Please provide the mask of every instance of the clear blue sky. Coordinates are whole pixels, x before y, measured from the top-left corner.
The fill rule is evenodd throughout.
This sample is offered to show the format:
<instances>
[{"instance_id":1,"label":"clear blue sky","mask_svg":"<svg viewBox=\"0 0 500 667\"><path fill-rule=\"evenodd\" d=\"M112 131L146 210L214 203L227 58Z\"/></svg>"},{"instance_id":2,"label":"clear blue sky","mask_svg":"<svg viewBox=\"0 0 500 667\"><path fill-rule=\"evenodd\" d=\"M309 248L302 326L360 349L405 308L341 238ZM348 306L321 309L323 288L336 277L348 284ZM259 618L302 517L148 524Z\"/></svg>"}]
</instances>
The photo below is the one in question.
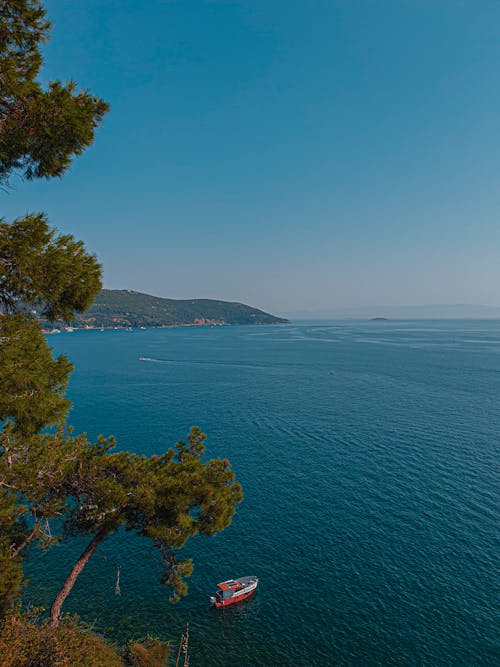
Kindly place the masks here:
<instances>
[{"instance_id":1,"label":"clear blue sky","mask_svg":"<svg viewBox=\"0 0 500 667\"><path fill-rule=\"evenodd\" d=\"M77 160L65 179L33 184L15 183L15 189L2 199L3 213L8 219L28 211L46 210L53 224L82 238L104 264L105 287L128 288L174 298L207 297L241 301L276 312L352 305L446 303L500 304L500 3L495 0L87 0L47 0L46 5L54 25L42 78L72 78L112 104L93 147Z\"/></svg>"}]
</instances>

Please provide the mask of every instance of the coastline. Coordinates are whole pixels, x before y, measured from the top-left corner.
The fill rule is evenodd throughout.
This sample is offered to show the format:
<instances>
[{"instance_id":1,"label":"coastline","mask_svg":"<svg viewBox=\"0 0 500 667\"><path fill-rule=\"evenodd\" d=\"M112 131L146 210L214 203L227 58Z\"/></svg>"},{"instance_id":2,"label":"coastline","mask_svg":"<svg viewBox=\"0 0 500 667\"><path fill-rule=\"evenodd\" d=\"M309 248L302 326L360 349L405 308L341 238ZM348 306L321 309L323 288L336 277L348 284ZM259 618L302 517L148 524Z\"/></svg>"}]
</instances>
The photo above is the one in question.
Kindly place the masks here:
<instances>
[{"instance_id":1,"label":"coastline","mask_svg":"<svg viewBox=\"0 0 500 667\"><path fill-rule=\"evenodd\" d=\"M233 323L223 322L208 322L178 323L161 325L137 326L88 326L82 327L72 326L48 329L44 328L40 329L43 335L54 335L62 333L68 333L86 331L131 331L157 329L169 329L183 327L212 327L235 326L264 326L280 324L291 324L290 319L286 322Z\"/></svg>"}]
</instances>

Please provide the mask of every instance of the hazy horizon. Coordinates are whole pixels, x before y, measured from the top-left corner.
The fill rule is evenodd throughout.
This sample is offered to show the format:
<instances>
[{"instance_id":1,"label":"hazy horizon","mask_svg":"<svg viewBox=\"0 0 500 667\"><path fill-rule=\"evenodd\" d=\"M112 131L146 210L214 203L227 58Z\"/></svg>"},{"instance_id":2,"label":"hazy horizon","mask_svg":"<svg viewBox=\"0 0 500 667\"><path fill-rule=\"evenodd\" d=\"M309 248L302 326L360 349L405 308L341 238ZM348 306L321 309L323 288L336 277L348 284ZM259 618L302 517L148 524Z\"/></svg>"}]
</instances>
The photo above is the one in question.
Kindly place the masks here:
<instances>
[{"instance_id":1,"label":"hazy horizon","mask_svg":"<svg viewBox=\"0 0 500 667\"><path fill-rule=\"evenodd\" d=\"M477 304L420 304L418 305L381 306L356 306L340 308L286 311L278 310L277 314L288 319L301 320L363 319L374 319L378 318L391 319L500 319L500 306L492 306Z\"/></svg>"}]
</instances>

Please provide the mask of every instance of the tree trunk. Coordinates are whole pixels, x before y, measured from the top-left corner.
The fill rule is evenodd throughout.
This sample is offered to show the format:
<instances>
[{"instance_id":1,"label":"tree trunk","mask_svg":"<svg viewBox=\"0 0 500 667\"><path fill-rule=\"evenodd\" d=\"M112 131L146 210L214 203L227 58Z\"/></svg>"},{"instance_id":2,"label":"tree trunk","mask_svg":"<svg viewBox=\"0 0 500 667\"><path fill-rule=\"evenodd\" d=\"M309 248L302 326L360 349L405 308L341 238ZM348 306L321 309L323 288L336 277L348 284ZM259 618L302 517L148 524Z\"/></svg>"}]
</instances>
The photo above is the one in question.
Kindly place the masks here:
<instances>
[{"instance_id":1,"label":"tree trunk","mask_svg":"<svg viewBox=\"0 0 500 667\"><path fill-rule=\"evenodd\" d=\"M67 578L52 604L50 612L50 623L51 627L58 627L60 621L62 605L66 599L75 583L79 575L101 541L105 538L108 533L108 529L102 528L93 538L81 555L71 570Z\"/></svg>"},{"instance_id":2,"label":"tree trunk","mask_svg":"<svg viewBox=\"0 0 500 667\"><path fill-rule=\"evenodd\" d=\"M34 526L30 534L26 538L12 553L10 557L12 559L16 558L26 545L32 541L39 529L41 524L41 519Z\"/></svg>"}]
</instances>

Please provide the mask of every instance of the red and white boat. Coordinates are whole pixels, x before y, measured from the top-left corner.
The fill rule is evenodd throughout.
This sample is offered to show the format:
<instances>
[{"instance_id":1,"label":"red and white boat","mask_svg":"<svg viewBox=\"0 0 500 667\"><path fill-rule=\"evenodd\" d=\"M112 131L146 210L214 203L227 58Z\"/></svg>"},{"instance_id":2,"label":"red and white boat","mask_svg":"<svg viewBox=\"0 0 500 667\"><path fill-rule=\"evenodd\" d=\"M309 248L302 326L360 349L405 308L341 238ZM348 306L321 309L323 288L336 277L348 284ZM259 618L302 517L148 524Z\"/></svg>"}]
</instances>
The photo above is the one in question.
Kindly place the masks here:
<instances>
[{"instance_id":1,"label":"red and white boat","mask_svg":"<svg viewBox=\"0 0 500 667\"><path fill-rule=\"evenodd\" d=\"M217 591L215 595L210 597L211 604L218 608L227 606L246 599L252 595L256 589L259 581L257 577L253 576L249 576L236 579L231 579L221 583L217 584Z\"/></svg>"}]
</instances>

